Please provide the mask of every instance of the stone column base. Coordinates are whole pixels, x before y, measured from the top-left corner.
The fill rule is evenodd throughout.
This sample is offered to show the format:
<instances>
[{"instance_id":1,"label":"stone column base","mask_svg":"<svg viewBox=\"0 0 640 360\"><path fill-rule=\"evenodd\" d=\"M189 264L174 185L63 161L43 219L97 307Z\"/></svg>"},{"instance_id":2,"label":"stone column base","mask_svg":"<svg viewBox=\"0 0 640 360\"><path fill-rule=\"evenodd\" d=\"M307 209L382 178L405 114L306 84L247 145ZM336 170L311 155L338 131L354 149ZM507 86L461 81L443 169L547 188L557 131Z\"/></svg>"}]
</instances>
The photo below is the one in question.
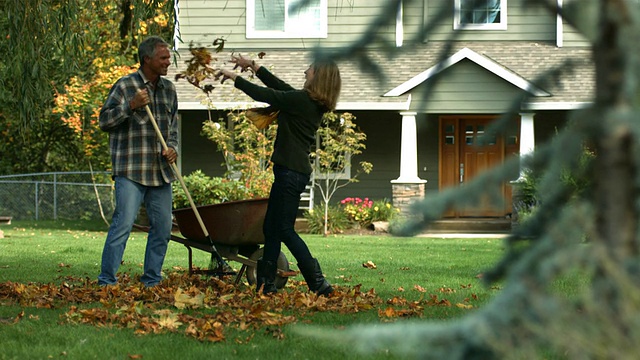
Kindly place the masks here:
<instances>
[{"instance_id":1,"label":"stone column base","mask_svg":"<svg viewBox=\"0 0 640 360\"><path fill-rule=\"evenodd\" d=\"M392 202L393 206L399 209L402 215L410 215L410 207L411 203L417 200L422 200L425 196L425 183L392 183Z\"/></svg>"}]
</instances>

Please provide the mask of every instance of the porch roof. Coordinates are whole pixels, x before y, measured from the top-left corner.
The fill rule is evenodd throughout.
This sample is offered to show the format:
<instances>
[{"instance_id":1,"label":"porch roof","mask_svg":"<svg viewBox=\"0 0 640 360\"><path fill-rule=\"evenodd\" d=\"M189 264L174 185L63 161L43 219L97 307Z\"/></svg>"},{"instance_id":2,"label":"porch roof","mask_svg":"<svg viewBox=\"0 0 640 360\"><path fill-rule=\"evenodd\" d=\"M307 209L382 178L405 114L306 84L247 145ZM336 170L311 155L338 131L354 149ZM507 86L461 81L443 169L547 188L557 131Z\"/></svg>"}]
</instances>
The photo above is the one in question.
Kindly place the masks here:
<instances>
[{"instance_id":1,"label":"porch roof","mask_svg":"<svg viewBox=\"0 0 640 360\"><path fill-rule=\"evenodd\" d=\"M590 48L558 48L552 43L510 42L465 42L455 43L447 54L443 54L446 44L438 42L427 43L404 50L394 58L378 49L367 54L382 69L384 81L380 78L362 70L356 59L338 61L343 82L338 110L407 110L411 101L410 92L413 87L429 79L429 72L442 66L454 66L458 57L472 60L494 74L512 83L516 87L528 92L532 95L522 106L523 110L566 110L582 106L592 101L595 87L595 77ZM266 49L266 55L258 62L295 88L300 88L304 82L304 72L311 61L312 50ZM176 81L175 74L186 69L185 60L191 58L189 50L180 50L177 65L172 66L167 77L175 83L178 92L179 108L183 110L206 109L204 93L183 79ZM216 108L225 109L247 107L258 105L248 97L233 87L230 82L221 85L208 81L216 87L211 93L212 104ZM564 65L564 70L558 81L543 78L557 68ZM257 57L253 52L240 50L232 50L236 53ZM217 55L221 63L230 52L226 50Z\"/></svg>"}]
</instances>

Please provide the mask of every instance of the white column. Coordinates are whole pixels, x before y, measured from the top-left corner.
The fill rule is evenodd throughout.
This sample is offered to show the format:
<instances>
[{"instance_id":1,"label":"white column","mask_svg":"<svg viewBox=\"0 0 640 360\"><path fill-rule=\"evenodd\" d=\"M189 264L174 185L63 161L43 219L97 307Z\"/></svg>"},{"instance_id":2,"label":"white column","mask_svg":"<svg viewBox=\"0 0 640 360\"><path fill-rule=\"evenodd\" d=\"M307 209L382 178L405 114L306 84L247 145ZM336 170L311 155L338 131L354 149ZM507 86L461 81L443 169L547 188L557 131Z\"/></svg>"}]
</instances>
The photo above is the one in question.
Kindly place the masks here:
<instances>
[{"instance_id":1,"label":"white column","mask_svg":"<svg viewBox=\"0 0 640 360\"><path fill-rule=\"evenodd\" d=\"M521 118L520 121L520 150L519 148L520 158L522 159L533 152L535 147L534 128L534 113L520 113ZM521 164L520 171L522 177L523 166Z\"/></svg>"},{"instance_id":2,"label":"white column","mask_svg":"<svg viewBox=\"0 0 640 360\"><path fill-rule=\"evenodd\" d=\"M418 173L417 148L417 137L416 116L416 112L401 112L402 120L401 145L400 174L399 178L395 180L392 180L392 183L425 183L426 181L419 178Z\"/></svg>"}]
</instances>

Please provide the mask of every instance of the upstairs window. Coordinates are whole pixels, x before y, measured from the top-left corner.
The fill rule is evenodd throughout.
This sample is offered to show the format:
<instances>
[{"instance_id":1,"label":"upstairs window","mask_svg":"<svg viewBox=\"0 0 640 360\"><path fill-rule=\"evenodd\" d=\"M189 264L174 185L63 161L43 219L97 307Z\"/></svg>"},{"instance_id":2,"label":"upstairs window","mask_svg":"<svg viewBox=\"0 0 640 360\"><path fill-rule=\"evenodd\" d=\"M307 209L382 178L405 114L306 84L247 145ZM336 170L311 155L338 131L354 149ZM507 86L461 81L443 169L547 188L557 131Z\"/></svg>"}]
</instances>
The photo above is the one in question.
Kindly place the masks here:
<instances>
[{"instance_id":1,"label":"upstairs window","mask_svg":"<svg viewBox=\"0 0 640 360\"><path fill-rule=\"evenodd\" d=\"M247 38L327 38L327 0L246 0L246 7L247 15L246 34Z\"/></svg>"},{"instance_id":2,"label":"upstairs window","mask_svg":"<svg viewBox=\"0 0 640 360\"><path fill-rule=\"evenodd\" d=\"M507 0L455 0L454 19L454 29L461 30L507 30Z\"/></svg>"}]
</instances>

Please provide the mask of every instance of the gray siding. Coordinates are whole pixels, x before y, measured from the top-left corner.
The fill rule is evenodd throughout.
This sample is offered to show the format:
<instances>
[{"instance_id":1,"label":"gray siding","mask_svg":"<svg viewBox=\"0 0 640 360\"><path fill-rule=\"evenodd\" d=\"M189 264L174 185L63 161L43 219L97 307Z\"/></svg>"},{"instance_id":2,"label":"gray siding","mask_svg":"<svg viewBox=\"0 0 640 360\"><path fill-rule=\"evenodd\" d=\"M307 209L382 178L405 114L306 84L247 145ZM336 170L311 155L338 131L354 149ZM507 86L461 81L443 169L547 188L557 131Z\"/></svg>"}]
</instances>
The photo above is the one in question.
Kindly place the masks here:
<instances>
[{"instance_id":1,"label":"gray siding","mask_svg":"<svg viewBox=\"0 0 640 360\"><path fill-rule=\"evenodd\" d=\"M376 18L386 0L354 0L347 2L337 2L328 0L328 37L324 39L295 38L283 39L246 39L246 27L245 0L212 1L194 0L181 0L180 5L180 18L181 38L185 44L193 43L203 46L210 46L214 39L224 37L230 50L234 48L259 50L273 48L311 48L315 46L332 47L345 46L355 41ZM382 37L387 40L394 41L395 37L395 14L388 26L384 27Z\"/></svg>"},{"instance_id":2,"label":"gray siding","mask_svg":"<svg viewBox=\"0 0 640 360\"><path fill-rule=\"evenodd\" d=\"M329 47L341 47L349 45L357 40L383 11L387 0L354 0L347 2L328 0L328 35L326 39L293 38L283 39L247 39L245 35L246 31L246 0L207 1L203 0L181 0L179 22L185 49L191 41L200 46L212 46L212 42L219 37L226 38L228 49L253 49L257 51L272 48L311 48L316 46ZM451 38L454 33L459 41L529 41L556 42L556 17L540 7L531 5L523 6L523 0L508 0L508 9L507 30L476 30L454 31L453 26L453 0L415 0L405 2L403 14L404 40L416 38L427 41L444 41ZM387 14L387 21L381 30L380 38L394 45L396 28L395 13ZM425 36L422 29L426 23L434 20L439 24L435 29ZM440 19L435 18L444 10L447 14ZM571 43L572 34L568 34Z\"/></svg>"},{"instance_id":3,"label":"gray siding","mask_svg":"<svg viewBox=\"0 0 640 360\"><path fill-rule=\"evenodd\" d=\"M429 41L443 41L450 40L453 34L457 41L526 41L555 42L556 38L556 17L541 7L531 5L523 6L523 0L507 0L507 30L453 30L453 0L428 0L423 10L425 25L434 22L438 25L427 36L424 40ZM420 29L414 26L409 28L406 37L413 37Z\"/></svg>"},{"instance_id":4,"label":"gray siding","mask_svg":"<svg viewBox=\"0 0 640 360\"><path fill-rule=\"evenodd\" d=\"M568 47L586 47L591 46L590 41L582 34L572 26L568 24L563 19L563 46Z\"/></svg>"},{"instance_id":5,"label":"gray siding","mask_svg":"<svg viewBox=\"0 0 640 360\"><path fill-rule=\"evenodd\" d=\"M597 30L598 5L595 0L563 0L563 9L566 17L578 22L580 28L584 31L589 32L593 32ZM578 30L563 19L563 46L568 47L583 47L591 45L587 37L595 38L595 34L589 34L588 37L584 35Z\"/></svg>"},{"instance_id":6,"label":"gray siding","mask_svg":"<svg viewBox=\"0 0 640 360\"><path fill-rule=\"evenodd\" d=\"M416 111L434 113L453 113L457 114L476 113L503 113L519 93L520 89L502 79L497 77L489 71L469 60L462 61L443 71L437 80L437 84L426 95L427 85L423 83L412 91L413 98L411 108ZM428 94L427 102L423 101Z\"/></svg>"},{"instance_id":7,"label":"gray siding","mask_svg":"<svg viewBox=\"0 0 640 360\"><path fill-rule=\"evenodd\" d=\"M351 111L356 117L355 121L360 130L367 134L366 147L362 154L353 158L354 164L363 161L367 161L373 164L373 171L369 174L362 174L358 176L359 182L351 184L337 191L330 203L335 204L346 197L358 197L378 200L386 198L391 201L392 195L391 180L397 179L399 175L400 145L401 124L402 118L398 112L390 111ZM318 194L315 200L317 204L322 200Z\"/></svg>"},{"instance_id":8,"label":"gray siding","mask_svg":"<svg viewBox=\"0 0 640 360\"><path fill-rule=\"evenodd\" d=\"M181 145L181 171L182 175L186 176L197 170L202 170L206 175L214 177L219 176L223 176L226 170L223 164L224 160L223 156L217 149L216 144L200 133L204 122L208 117L206 111L181 111L181 125L180 129ZM213 116L218 117L214 114Z\"/></svg>"},{"instance_id":9,"label":"gray siding","mask_svg":"<svg viewBox=\"0 0 640 360\"><path fill-rule=\"evenodd\" d=\"M438 123L439 115L431 114L419 114L416 116L417 126L418 162L418 176L422 179L428 181L425 185L425 196L438 191L439 177L439 163L438 159L439 155L439 135L438 131L439 121Z\"/></svg>"}]
</instances>

